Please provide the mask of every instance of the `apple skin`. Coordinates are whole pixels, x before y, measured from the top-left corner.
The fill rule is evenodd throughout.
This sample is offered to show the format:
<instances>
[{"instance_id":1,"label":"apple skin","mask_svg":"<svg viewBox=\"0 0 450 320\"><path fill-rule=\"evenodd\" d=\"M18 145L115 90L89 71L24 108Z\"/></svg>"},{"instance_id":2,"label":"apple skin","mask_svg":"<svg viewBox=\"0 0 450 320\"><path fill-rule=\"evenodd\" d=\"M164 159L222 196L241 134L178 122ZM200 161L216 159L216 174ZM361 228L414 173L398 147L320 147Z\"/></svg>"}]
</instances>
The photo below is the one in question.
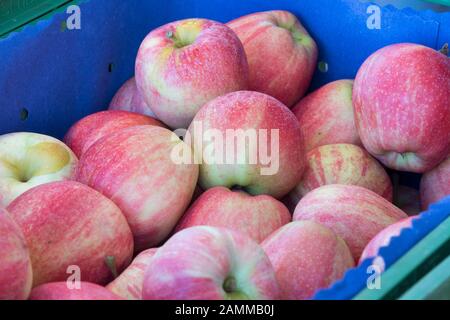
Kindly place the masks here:
<instances>
[{"instance_id":1,"label":"apple skin","mask_svg":"<svg viewBox=\"0 0 450 320\"><path fill-rule=\"evenodd\" d=\"M356 124L362 141L366 149L388 167L395 170L422 173L429 171L445 159L450 151L450 59L439 52L421 45L404 43L388 46L377 51L366 60L358 72L354 86L353 99L355 107Z\"/></svg>"},{"instance_id":2,"label":"apple skin","mask_svg":"<svg viewBox=\"0 0 450 320\"><path fill-rule=\"evenodd\" d=\"M450 195L450 156L438 166L430 171L424 174L421 181L420 191L421 197L422 209L427 210L430 205L437 202L445 197Z\"/></svg>"},{"instance_id":3,"label":"apple skin","mask_svg":"<svg viewBox=\"0 0 450 320\"><path fill-rule=\"evenodd\" d=\"M120 89L117 92L111 101L108 110L118 110L127 111L149 116L156 119L156 116L151 109L144 100L137 88L135 76L124 83Z\"/></svg>"},{"instance_id":4,"label":"apple skin","mask_svg":"<svg viewBox=\"0 0 450 320\"><path fill-rule=\"evenodd\" d=\"M373 258L377 257L381 248L389 245L393 237L399 236L404 229L408 228L412 228L414 216L409 218L404 219L394 224L389 226L378 233L368 244L364 250L360 258L359 264L361 264L368 258ZM374 260L380 266L382 271L385 269L384 260Z\"/></svg>"},{"instance_id":5,"label":"apple skin","mask_svg":"<svg viewBox=\"0 0 450 320\"><path fill-rule=\"evenodd\" d=\"M28 190L36 186L50 182L69 180L73 178L78 161L76 155L62 142L52 137L34 133L22 132L0 135L0 207L6 207L16 198Z\"/></svg>"},{"instance_id":6,"label":"apple skin","mask_svg":"<svg viewBox=\"0 0 450 320\"><path fill-rule=\"evenodd\" d=\"M349 247L355 260L358 261L365 247L375 235L388 226L395 223L400 220L408 217L405 213L385 199L377 194L369 190L358 186L342 185L327 185L316 189L307 194L299 203L294 213L294 221L309 220L319 223L331 229L345 241Z\"/></svg>"},{"instance_id":7,"label":"apple skin","mask_svg":"<svg viewBox=\"0 0 450 320\"><path fill-rule=\"evenodd\" d=\"M137 87L147 104L151 106L158 119L175 129L188 127L198 110L207 102L226 93L248 89L248 65L246 56L243 46L233 31L225 25L214 21L203 19L188 19L170 23L160 27L147 35L140 47L137 57L135 70Z\"/></svg>"},{"instance_id":8,"label":"apple skin","mask_svg":"<svg viewBox=\"0 0 450 320\"><path fill-rule=\"evenodd\" d=\"M32 284L32 270L30 257L27 245L21 229L13 220L5 209L0 208L0 296L0 300L26 300L30 292Z\"/></svg>"},{"instance_id":9,"label":"apple skin","mask_svg":"<svg viewBox=\"0 0 450 320\"><path fill-rule=\"evenodd\" d=\"M412 188L407 186L399 185L397 189L397 198L394 204L399 208L410 216L414 216L419 214L422 212L421 207L420 193L419 190Z\"/></svg>"},{"instance_id":10,"label":"apple skin","mask_svg":"<svg viewBox=\"0 0 450 320\"><path fill-rule=\"evenodd\" d=\"M275 231L291 221L292 217L287 208L279 201L267 195L256 196L254 197L242 191L232 191L223 187L215 187L203 193L184 215L176 228L176 232L190 227L204 225L208 226L228 228L242 233L247 235L257 242L260 243Z\"/></svg>"},{"instance_id":11,"label":"apple skin","mask_svg":"<svg viewBox=\"0 0 450 320\"><path fill-rule=\"evenodd\" d=\"M355 263L349 248L344 241L331 230L319 224L309 221L297 221L284 226L277 231L262 243L262 247L270 259L275 271L278 282L282 292L282 299L293 300L300 300L311 299L317 290L328 288L333 282L341 278L348 269L354 267Z\"/></svg>"},{"instance_id":12,"label":"apple skin","mask_svg":"<svg viewBox=\"0 0 450 320\"><path fill-rule=\"evenodd\" d=\"M92 114L82 119L72 126L66 135L64 141L74 152L79 158L97 141L103 137L108 136L117 131L134 126L149 125L164 127L162 123L151 117L127 111L104 111Z\"/></svg>"},{"instance_id":13,"label":"apple skin","mask_svg":"<svg viewBox=\"0 0 450 320\"><path fill-rule=\"evenodd\" d=\"M303 98L292 110L298 119L304 137L306 150L308 151L324 145L345 143L362 146L358 131L357 131L354 118L354 109L352 101L353 85L353 80L337 80L322 87Z\"/></svg>"},{"instance_id":14,"label":"apple skin","mask_svg":"<svg viewBox=\"0 0 450 320\"><path fill-rule=\"evenodd\" d=\"M369 189L380 195L389 201L392 201L393 195L392 184L390 178L382 166L364 150L358 146L347 144L335 144L318 147L307 153L307 158L308 164L300 184L290 193L291 200L296 203L309 192L319 187L332 184L355 185Z\"/></svg>"},{"instance_id":15,"label":"apple skin","mask_svg":"<svg viewBox=\"0 0 450 320\"><path fill-rule=\"evenodd\" d=\"M53 282L51 283L44 284L33 289L30 296L30 300L74 300L78 301L87 300L122 300L122 299L102 286L93 283L85 282L80 283L81 289L69 289L66 282Z\"/></svg>"},{"instance_id":16,"label":"apple skin","mask_svg":"<svg viewBox=\"0 0 450 320\"><path fill-rule=\"evenodd\" d=\"M76 176L77 181L84 183L97 190L109 198L119 206L127 219L134 236L136 253L156 246L168 236L175 226L190 203L198 178L198 164L176 164L172 159L172 151L177 145L190 152L192 150L172 132L164 128L153 126L138 126L121 130L99 140L81 156Z\"/></svg>"},{"instance_id":17,"label":"apple skin","mask_svg":"<svg viewBox=\"0 0 450 320\"><path fill-rule=\"evenodd\" d=\"M125 299L130 300L142 300L142 290L144 278L145 271L151 260L156 253L158 249L154 248L153 249L149 249L142 252L136 257L128 268L119 275L116 279L106 286L106 288L115 294Z\"/></svg>"},{"instance_id":18,"label":"apple skin","mask_svg":"<svg viewBox=\"0 0 450 320\"><path fill-rule=\"evenodd\" d=\"M125 218L119 208L111 201L93 189L74 181L64 181L45 184L31 189L12 202L8 208L11 216L21 228L28 244L33 268L33 288L44 283L67 280L68 275L67 270L69 266L79 266L83 280L100 284L105 284L111 279L111 273L105 262L105 257L114 257L118 271L122 271L131 261L133 253L133 237Z\"/></svg>"},{"instance_id":19,"label":"apple skin","mask_svg":"<svg viewBox=\"0 0 450 320\"><path fill-rule=\"evenodd\" d=\"M318 52L317 45L296 17L288 11L267 11L248 15L232 21L227 24L238 36L244 47L248 59L250 74L250 90L266 93L276 98L289 107L293 106L307 92L316 67Z\"/></svg>"},{"instance_id":20,"label":"apple skin","mask_svg":"<svg viewBox=\"0 0 450 320\"><path fill-rule=\"evenodd\" d=\"M237 300L270 300L279 298L279 287L271 263L261 247L250 238L240 233L228 229L202 226L198 226L181 231L168 240L156 253L146 271L144 279L143 294L143 300Z\"/></svg>"},{"instance_id":21,"label":"apple skin","mask_svg":"<svg viewBox=\"0 0 450 320\"><path fill-rule=\"evenodd\" d=\"M290 110L279 101L263 93L247 91L239 91L222 96L211 101L198 112L189 130L194 147L202 144L206 150L213 143L207 139L205 133L209 130L218 130L225 137L228 130L257 130L258 139L262 137L259 130L267 130L267 147L269 151L272 140L276 141L276 135L272 135L272 130L278 130L279 136L278 144L279 148L278 152L274 151L269 152L278 162L278 169L270 175L262 175L262 169L270 167L261 162L259 156L256 164L251 164L247 155L246 160L246 164L231 164L209 163L205 160L200 166L200 174L199 183L204 190L217 186L224 186L230 188L238 186L247 192L253 195L267 194L280 199L288 193L300 182L306 163L306 157L303 140L298 122ZM247 144L246 155L256 150L258 154L262 151L258 144L253 150ZM203 135L196 134L196 127L201 126L203 130ZM244 152L235 145L235 152L239 154ZM198 148L195 148L195 153L200 157ZM227 144L227 149L232 148ZM272 164L276 162L273 158Z\"/></svg>"}]
</instances>

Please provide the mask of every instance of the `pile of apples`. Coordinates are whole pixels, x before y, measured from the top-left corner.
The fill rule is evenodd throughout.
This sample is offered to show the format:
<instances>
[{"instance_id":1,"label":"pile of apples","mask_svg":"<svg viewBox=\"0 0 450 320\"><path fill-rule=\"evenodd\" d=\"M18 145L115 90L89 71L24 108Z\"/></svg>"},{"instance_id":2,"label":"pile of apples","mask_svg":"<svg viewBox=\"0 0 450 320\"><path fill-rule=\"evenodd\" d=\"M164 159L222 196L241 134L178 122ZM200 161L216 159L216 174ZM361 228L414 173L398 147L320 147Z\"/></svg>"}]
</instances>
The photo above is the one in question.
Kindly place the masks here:
<instances>
[{"instance_id":1,"label":"pile of apples","mask_svg":"<svg viewBox=\"0 0 450 320\"><path fill-rule=\"evenodd\" d=\"M305 96L317 66L318 49L316 43L294 15L285 11L271 11L252 14L225 24L203 19L190 19L167 24L149 33L142 43L137 56L135 77L125 83L112 100L109 110L87 116L72 127L63 142L41 134L20 132L0 136L0 299L311 299L319 289L326 288L367 257L372 257L405 227L411 227L413 218L432 203L450 194L450 59L443 53L421 45L404 43L387 46L371 55L360 68L355 80L337 80ZM174 150L191 153L193 144L211 143L210 138L195 132L194 123L223 134L228 130L277 130L278 146L270 150L277 166L272 174L262 174L268 163L259 158L256 163L220 163L207 161L175 163ZM420 191L393 184L385 168L424 174ZM238 156L248 160L249 142ZM172 130L184 129L183 138Z\"/></svg>"}]
</instances>

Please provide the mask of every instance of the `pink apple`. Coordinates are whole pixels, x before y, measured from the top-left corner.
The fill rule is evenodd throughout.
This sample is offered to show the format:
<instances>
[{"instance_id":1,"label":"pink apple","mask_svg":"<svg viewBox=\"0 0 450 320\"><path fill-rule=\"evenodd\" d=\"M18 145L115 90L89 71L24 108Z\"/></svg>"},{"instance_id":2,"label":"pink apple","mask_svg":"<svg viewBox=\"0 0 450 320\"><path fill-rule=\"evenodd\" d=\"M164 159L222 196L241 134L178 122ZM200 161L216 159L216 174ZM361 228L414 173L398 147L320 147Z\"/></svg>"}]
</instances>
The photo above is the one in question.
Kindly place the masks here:
<instances>
[{"instance_id":1,"label":"pink apple","mask_svg":"<svg viewBox=\"0 0 450 320\"><path fill-rule=\"evenodd\" d=\"M366 60L358 72L355 82L353 98L355 107L356 124L365 148L388 167L397 170L421 173L431 170L448 156L450 148L450 59L438 51L421 45L404 43L388 46L376 52Z\"/></svg>"},{"instance_id":2,"label":"pink apple","mask_svg":"<svg viewBox=\"0 0 450 320\"><path fill-rule=\"evenodd\" d=\"M69 180L73 177L78 160L74 153L65 144L58 140L49 136L33 133L23 132L0 135L0 207L6 207L17 197L33 187L50 182L57 181Z\"/></svg>"},{"instance_id":3,"label":"pink apple","mask_svg":"<svg viewBox=\"0 0 450 320\"><path fill-rule=\"evenodd\" d=\"M300 128L297 120L290 110L279 101L263 93L247 91L239 91L222 96L213 100L200 109L189 129L189 134L185 141L190 141L194 148L196 156L201 159L199 183L205 190L215 186L224 186L229 188L238 187L253 195L267 194L280 199L299 183L304 170L306 160Z\"/></svg>"},{"instance_id":4,"label":"pink apple","mask_svg":"<svg viewBox=\"0 0 450 320\"><path fill-rule=\"evenodd\" d=\"M120 276L105 287L115 294L125 299L130 300L142 300L142 290L144 278L145 271L152 259L152 258L156 253L158 249L149 249L139 254L133 261L129 267L119 275Z\"/></svg>"},{"instance_id":5,"label":"pink apple","mask_svg":"<svg viewBox=\"0 0 450 320\"><path fill-rule=\"evenodd\" d=\"M354 260L350 251L345 242L331 230L319 224L309 221L301 221L291 223L278 230L262 243L262 246L269 258L275 270L276 276L282 292L282 298L289 300L299 300L312 298L317 290L328 288L333 282L343 277L344 273L355 265Z\"/></svg>"},{"instance_id":6,"label":"pink apple","mask_svg":"<svg viewBox=\"0 0 450 320\"><path fill-rule=\"evenodd\" d=\"M414 217L410 217L387 227L377 234L369 243L364 250L361 256L359 263L363 263L367 258L372 258L377 257L381 248L388 246L393 238L399 236L404 229L408 228L412 228L413 222ZM379 259L374 261L377 263L382 265L379 265L384 272L385 267L384 262Z\"/></svg>"},{"instance_id":7,"label":"pink apple","mask_svg":"<svg viewBox=\"0 0 450 320\"><path fill-rule=\"evenodd\" d=\"M321 224L333 230L334 232L345 240L351 251L355 260L358 261L362 252L371 239L382 230L390 225L395 223L400 220L408 217L405 213L385 199L372 191L358 186L342 185L328 185L316 189L307 194L299 203L294 214L294 221L305 220L310 220Z\"/></svg>"},{"instance_id":8,"label":"pink apple","mask_svg":"<svg viewBox=\"0 0 450 320\"><path fill-rule=\"evenodd\" d=\"M279 297L279 287L271 263L261 247L250 238L242 234L226 229L200 226L183 230L172 237L164 246L159 249L146 270L143 289L143 298L147 300L215 300L236 299L240 300L253 299L258 300L275 299Z\"/></svg>"},{"instance_id":9,"label":"pink apple","mask_svg":"<svg viewBox=\"0 0 450 320\"><path fill-rule=\"evenodd\" d=\"M421 207L420 193L419 190L406 186L401 185L397 187L396 194L396 200L394 204L410 216L418 215L422 212Z\"/></svg>"},{"instance_id":10,"label":"pink apple","mask_svg":"<svg viewBox=\"0 0 450 320\"><path fill-rule=\"evenodd\" d=\"M27 299L31 289L32 281L32 272L30 256L25 239L19 226L11 218L6 210L0 208L0 300L23 300Z\"/></svg>"},{"instance_id":11,"label":"pink apple","mask_svg":"<svg viewBox=\"0 0 450 320\"><path fill-rule=\"evenodd\" d=\"M156 119L146 116L126 111L103 111L88 116L82 119L72 126L64 139L66 143L74 152L80 158L95 142L103 137L108 136L119 130L135 126L148 125L160 126L163 127L164 125Z\"/></svg>"},{"instance_id":12,"label":"pink apple","mask_svg":"<svg viewBox=\"0 0 450 320\"><path fill-rule=\"evenodd\" d=\"M347 144L334 144L319 147L314 149L307 154L308 165L301 181L297 186L290 194L292 201L298 203L299 200L309 192L319 187L331 184L354 185L360 186L371 190L387 199L388 201L392 201L392 184L390 179L383 167L364 150L358 146Z\"/></svg>"},{"instance_id":13,"label":"pink apple","mask_svg":"<svg viewBox=\"0 0 450 320\"><path fill-rule=\"evenodd\" d=\"M427 210L431 204L435 203L447 196L450 196L450 156L438 166L430 171L424 174L421 181L420 191L421 197L422 209Z\"/></svg>"},{"instance_id":14,"label":"pink apple","mask_svg":"<svg viewBox=\"0 0 450 320\"><path fill-rule=\"evenodd\" d=\"M44 284L33 289L30 296L30 300L104 300L120 300L122 299L105 288L94 283L84 282L79 283L80 288L70 287L71 285L75 286L75 284L69 284L65 282L54 282L50 283Z\"/></svg>"},{"instance_id":15,"label":"pink apple","mask_svg":"<svg viewBox=\"0 0 450 320\"><path fill-rule=\"evenodd\" d=\"M203 19L188 19L167 24L151 32L142 43L137 56L136 65L136 80L137 86L145 101L149 105L158 118L172 128L187 128L200 107L214 98L230 92L247 89L248 83L248 65L244 49L241 43L233 31L221 23Z\"/></svg>"},{"instance_id":16,"label":"pink apple","mask_svg":"<svg viewBox=\"0 0 450 320\"><path fill-rule=\"evenodd\" d=\"M217 187L209 190L201 195L185 214L177 226L176 232L190 227L202 225L229 228L247 235L257 242L260 243L272 233L292 220L289 210L280 202L270 196L264 195L254 197L242 191L230 191L229 189L221 187Z\"/></svg>"},{"instance_id":17,"label":"pink apple","mask_svg":"<svg viewBox=\"0 0 450 320\"><path fill-rule=\"evenodd\" d=\"M285 11L270 11L251 14L227 23L229 27L235 31L244 46L249 65L250 75L250 90L266 93L278 99L289 107L293 106L307 91L316 67L318 52L317 45L299 21L292 13Z\"/></svg>"},{"instance_id":18,"label":"pink apple","mask_svg":"<svg viewBox=\"0 0 450 320\"><path fill-rule=\"evenodd\" d=\"M133 241L132 234L125 218L118 207L111 201L91 188L73 181L48 183L34 188L23 194L10 204L8 211L21 228L29 247L33 269L33 287L48 282L67 280L69 267L76 266L81 273L81 280L102 284L106 283L112 276L105 262L107 258L115 260L118 271L123 270L131 261L133 250Z\"/></svg>"},{"instance_id":19,"label":"pink apple","mask_svg":"<svg viewBox=\"0 0 450 320\"><path fill-rule=\"evenodd\" d=\"M313 92L301 100L293 109L298 120L305 140L306 150L309 151L317 147L330 144L338 144L342 143L358 145L362 145L355 123L354 116L354 109L352 101L353 84L353 80L339 80L330 83Z\"/></svg>"},{"instance_id":20,"label":"pink apple","mask_svg":"<svg viewBox=\"0 0 450 320\"><path fill-rule=\"evenodd\" d=\"M155 126L139 126L121 130L98 141L81 157L77 172L77 180L90 186L107 196L119 206L126 217L134 236L136 252L156 246L168 236L190 203L198 178L198 164L178 164L172 158L173 151L178 147L187 152L191 152L190 148L173 133L166 129Z\"/></svg>"},{"instance_id":21,"label":"pink apple","mask_svg":"<svg viewBox=\"0 0 450 320\"><path fill-rule=\"evenodd\" d=\"M139 92L137 88L136 82L134 77L125 82L115 95L109 105L109 110L119 110L132 112L153 117L154 118L156 117L151 109L144 100L142 96Z\"/></svg>"}]
</instances>

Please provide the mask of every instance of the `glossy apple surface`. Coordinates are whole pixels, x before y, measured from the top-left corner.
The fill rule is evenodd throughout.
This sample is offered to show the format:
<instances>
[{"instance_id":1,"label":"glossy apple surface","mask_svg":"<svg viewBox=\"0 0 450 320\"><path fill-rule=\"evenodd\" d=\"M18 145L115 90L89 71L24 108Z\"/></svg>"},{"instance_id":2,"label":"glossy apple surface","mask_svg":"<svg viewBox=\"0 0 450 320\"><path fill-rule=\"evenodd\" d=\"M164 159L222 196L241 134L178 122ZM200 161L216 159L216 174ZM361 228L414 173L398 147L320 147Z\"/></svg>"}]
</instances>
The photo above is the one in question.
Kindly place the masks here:
<instances>
[{"instance_id":1,"label":"glossy apple surface","mask_svg":"<svg viewBox=\"0 0 450 320\"><path fill-rule=\"evenodd\" d=\"M244 46L248 60L250 73L250 90L266 93L276 98L289 107L293 106L306 92L310 84L316 66L318 51L316 43L293 13L277 10L251 14L229 22L228 26L236 33Z\"/></svg>"},{"instance_id":2,"label":"glossy apple surface","mask_svg":"<svg viewBox=\"0 0 450 320\"><path fill-rule=\"evenodd\" d=\"M248 83L248 64L243 46L233 31L223 24L205 19L189 19L166 24L149 33L142 43L137 56L135 72L137 86L145 101L149 105L158 118L170 127L175 129L188 127L198 110L207 102L226 93L247 89Z\"/></svg>"},{"instance_id":3,"label":"glossy apple surface","mask_svg":"<svg viewBox=\"0 0 450 320\"><path fill-rule=\"evenodd\" d=\"M125 218L119 208L110 200L98 192L82 184L72 181L66 181L46 184L34 188L26 192L11 203L8 209L12 217L22 230L29 247L33 269L33 287L49 282L63 281L68 278L73 267L79 271L83 281L105 284L111 279L112 275L106 263L106 259L114 259L119 273L131 262L133 251L133 237Z\"/></svg>"},{"instance_id":4,"label":"glossy apple surface","mask_svg":"<svg viewBox=\"0 0 450 320\"><path fill-rule=\"evenodd\" d=\"M450 58L439 52L423 45L404 43L387 46L372 54L364 63L356 76L353 95L356 123L362 141L366 149L388 167L396 170L420 173L427 172L443 161L448 155L450 151Z\"/></svg>"},{"instance_id":5,"label":"glossy apple surface","mask_svg":"<svg viewBox=\"0 0 450 320\"><path fill-rule=\"evenodd\" d=\"M275 299L279 297L279 288L272 265L261 247L247 236L227 229L201 226L183 230L175 235L159 249L147 269L145 274L143 292L143 298L147 300L244 300L251 299L260 300Z\"/></svg>"}]
</instances>

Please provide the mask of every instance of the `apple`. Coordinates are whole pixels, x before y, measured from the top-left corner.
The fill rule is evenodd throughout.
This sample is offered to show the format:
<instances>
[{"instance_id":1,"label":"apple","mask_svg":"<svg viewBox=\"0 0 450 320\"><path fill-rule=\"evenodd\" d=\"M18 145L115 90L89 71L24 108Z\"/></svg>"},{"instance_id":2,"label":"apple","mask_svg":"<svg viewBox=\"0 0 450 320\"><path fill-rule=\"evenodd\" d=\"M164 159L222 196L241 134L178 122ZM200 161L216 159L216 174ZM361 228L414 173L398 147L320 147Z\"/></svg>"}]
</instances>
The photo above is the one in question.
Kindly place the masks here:
<instances>
[{"instance_id":1,"label":"apple","mask_svg":"<svg viewBox=\"0 0 450 320\"><path fill-rule=\"evenodd\" d=\"M212 99L230 92L247 89L248 83L248 65L244 49L238 38L232 30L223 24L214 21L203 19L188 19L167 24L149 33L142 43L137 56L135 70L137 87L147 104L151 106L158 119L175 129L188 127L199 108Z\"/></svg>"},{"instance_id":2,"label":"apple","mask_svg":"<svg viewBox=\"0 0 450 320\"><path fill-rule=\"evenodd\" d=\"M54 138L44 135L34 133L22 132L0 135L0 207L7 207L13 200L26 191L34 187L48 182L68 180L73 177L78 160L74 153L62 142Z\"/></svg>"},{"instance_id":3,"label":"apple","mask_svg":"<svg viewBox=\"0 0 450 320\"><path fill-rule=\"evenodd\" d=\"M319 187L331 184L354 185L360 186L371 190L385 198L389 201L392 201L393 193L391 180L383 167L364 150L358 146L347 144L333 144L315 148L307 154L307 159L308 163L305 172L301 181L290 194L292 201L296 203L309 192Z\"/></svg>"},{"instance_id":4,"label":"apple","mask_svg":"<svg viewBox=\"0 0 450 320\"><path fill-rule=\"evenodd\" d=\"M84 153L80 160L76 176L77 181L84 183L97 190L115 202L125 215L133 233L137 252L156 246L169 235L189 205L198 180L198 164L177 164L172 157L173 150L179 147L188 153L192 150L172 132L164 128L153 126L138 126L121 130L99 140Z\"/></svg>"},{"instance_id":5,"label":"apple","mask_svg":"<svg viewBox=\"0 0 450 320\"><path fill-rule=\"evenodd\" d=\"M361 256L359 263L362 264L366 259L371 258L379 258L374 260L374 263L380 267L381 271L385 271L385 265L383 257L377 257L381 248L388 246L393 238L399 236L404 229L408 228L412 228L414 216L409 218L404 219L394 224L387 227L380 232L368 243Z\"/></svg>"},{"instance_id":6,"label":"apple","mask_svg":"<svg viewBox=\"0 0 450 320\"><path fill-rule=\"evenodd\" d=\"M122 300L122 299L102 286L93 283L85 282L80 282L78 290L76 287L70 287L67 282L53 282L41 285L33 289L30 296L30 300L79 300L77 301L86 300Z\"/></svg>"},{"instance_id":7,"label":"apple","mask_svg":"<svg viewBox=\"0 0 450 320\"><path fill-rule=\"evenodd\" d=\"M405 213L385 199L372 191L359 186L343 185L327 185L316 189L307 194L299 203L294 213L294 221L307 220L313 221L321 224L331 229L345 241L349 247L355 260L358 261L365 247L375 235L388 226L408 217Z\"/></svg>"},{"instance_id":8,"label":"apple","mask_svg":"<svg viewBox=\"0 0 450 320\"><path fill-rule=\"evenodd\" d=\"M155 118L155 115L151 109L144 100L137 88L135 76L124 83L123 85L117 92L111 101L109 106L109 110L118 110L127 111L149 116Z\"/></svg>"},{"instance_id":9,"label":"apple","mask_svg":"<svg viewBox=\"0 0 450 320\"><path fill-rule=\"evenodd\" d=\"M292 110L300 123L301 130L304 137L307 152L324 145L345 143L347 144L362 145L355 123L354 116L354 109L352 101L353 85L353 80L337 80L326 85L313 92L301 100Z\"/></svg>"},{"instance_id":10,"label":"apple","mask_svg":"<svg viewBox=\"0 0 450 320\"><path fill-rule=\"evenodd\" d=\"M143 299L148 300L242 300L267 300L279 298L279 288L272 265L261 247L250 238L240 233L227 229L203 226L199 226L183 230L176 234L159 249L145 272L143 290Z\"/></svg>"},{"instance_id":11,"label":"apple","mask_svg":"<svg viewBox=\"0 0 450 320\"><path fill-rule=\"evenodd\" d=\"M435 203L447 196L450 196L450 157L435 168L428 172L423 175L421 182L420 189L421 201L423 210L427 210L431 204Z\"/></svg>"},{"instance_id":12,"label":"apple","mask_svg":"<svg viewBox=\"0 0 450 320\"><path fill-rule=\"evenodd\" d=\"M115 132L129 127L145 125L164 126L161 122L151 117L126 111L104 111L92 114L82 119L72 126L66 135L64 141L74 152L80 158L95 142L103 137L108 136Z\"/></svg>"},{"instance_id":13,"label":"apple","mask_svg":"<svg viewBox=\"0 0 450 320\"><path fill-rule=\"evenodd\" d=\"M193 146L196 157L201 159L199 182L203 189L207 189L217 186L224 186L232 189L237 187L253 195L267 194L280 199L296 186L300 181L305 167L306 159L303 141L298 121L289 109L279 101L263 93L247 91L239 91L216 98L201 108L195 117L184 140Z\"/></svg>"},{"instance_id":14,"label":"apple","mask_svg":"<svg viewBox=\"0 0 450 320\"><path fill-rule=\"evenodd\" d=\"M272 233L292 220L289 210L280 202L270 196L262 195L254 197L242 191L232 191L223 187L215 187L202 194L183 216L176 229L178 231L195 226L205 225L206 226L229 228L247 235L257 242L260 243Z\"/></svg>"},{"instance_id":15,"label":"apple","mask_svg":"<svg viewBox=\"0 0 450 320\"><path fill-rule=\"evenodd\" d=\"M289 107L293 106L305 94L308 89L316 67L318 52L316 43L299 21L296 16L287 11L269 11L251 14L232 21L227 24L237 35L244 46L249 65L250 77L249 84L251 90L265 93L276 98Z\"/></svg>"},{"instance_id":16,"label":"apple","mask_svg":"<svg viewBox=\"0 0 450 320\"><path fill-rule=\"evenodd\" d=\"M410 216L414 216L419 214L422 212L421 207L420 193L419 190L403 185L398 185L396 192L396 198L394 204L399 208Z\"/></svg>"},{"instance_id":17,"label":"apple","mask_svg":"<svg viewBox=\"0 0 450 320\"><path fill-rule=\"evenodd\" d=\"M130 300L142 300L142 290L144 278L145 271L151 261L152 257L156 254L157 250L156 248L152 248L154 249L149 249L142 252L136 257L128 268L119 275L116 279L106 286L106 288L115 294L125 299Z\"/></svg>"},{"instance_id":18,"label":"apple","mask_svg":"<svg viewBox=\"0 0 450 320\"><path fill-rule=\"evenodd\" d=\"M385 47L377 51L366 60L358 72L354 86L353 99L355 107L356 124L362 141L366 149L388 167L396 170L420 173L427 172L436 166L446 158L450 151L450 59L441 53L425 46L414 44L403 43Z\"/></svg>"},{"instance_id":19,"label":"apple","mask_svg":"<svg viewBox=\"0 0 450 320\"><path fill-rule=\"evenodd\" d=\"M328 288L334 281L341 279L345 272L355 265L351 252L345 242L331 230L319 224L309 221L298 221L285 225L263 242L262 246L269 258L274 268L278 282L280 286L282 299L293 300L302 300L312 298L317 290Z\"/></svg>"},{"instance_id":20,"label":"apple","mask_svg":"<svg viewBox=\"0 0 450 320\"><path fill-rule=\"evenodd\" d=\"M32 283L32 270L30 257L24 236L19 226L14 222L5 209L0 208L0 300L26 300L30 292Z\"/></svg>"},{"instance_id":21,"label":"apple","mask_svg":"<svg viewBox=\"0 0 450 320\"><path fill-rule=\"evenodd\" d=\"M131 261L133 253L133 237L125 218L118 207L111 201L93 189L74 181L63 181L50 183L38 186L21 195L9 205L8 210L13 218L22 230L29 247L33 271L33 287L44 283L62 281L68 279L70 270L79 271L83 281L105 284L112 276L106 262L113 259L119 272L125 268Z\"/></svg>"}]
</instances>

